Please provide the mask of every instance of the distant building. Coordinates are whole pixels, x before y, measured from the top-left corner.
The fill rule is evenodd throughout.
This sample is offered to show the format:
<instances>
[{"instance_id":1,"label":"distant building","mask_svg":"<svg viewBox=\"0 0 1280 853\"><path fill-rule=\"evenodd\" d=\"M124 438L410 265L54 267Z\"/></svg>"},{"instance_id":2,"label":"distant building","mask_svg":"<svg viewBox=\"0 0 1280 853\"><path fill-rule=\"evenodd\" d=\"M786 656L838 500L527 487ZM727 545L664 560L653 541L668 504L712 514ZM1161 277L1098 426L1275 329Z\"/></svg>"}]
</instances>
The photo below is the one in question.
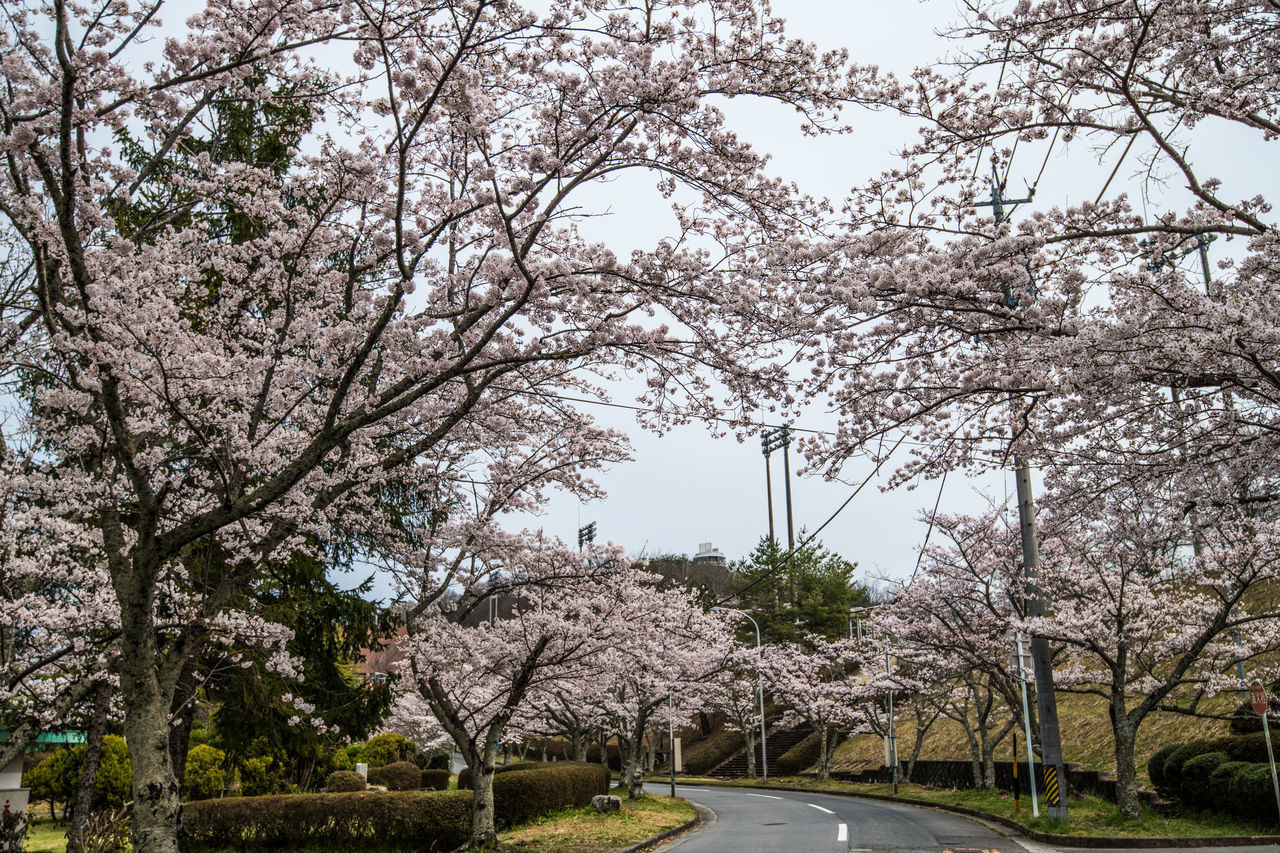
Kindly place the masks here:
<instances>
[{"instance_id":1,"label":"distant building","mask_svg":"<svg viewBox=\"0 0 1280 853\"><path fill-rule=\"evenodd\" d=\"M726 565L728 561L723 553L713 547L711 542L705 542L699 544L699 550L692 559L693 564L703 564Z\"/></svg>"}]
</instances>

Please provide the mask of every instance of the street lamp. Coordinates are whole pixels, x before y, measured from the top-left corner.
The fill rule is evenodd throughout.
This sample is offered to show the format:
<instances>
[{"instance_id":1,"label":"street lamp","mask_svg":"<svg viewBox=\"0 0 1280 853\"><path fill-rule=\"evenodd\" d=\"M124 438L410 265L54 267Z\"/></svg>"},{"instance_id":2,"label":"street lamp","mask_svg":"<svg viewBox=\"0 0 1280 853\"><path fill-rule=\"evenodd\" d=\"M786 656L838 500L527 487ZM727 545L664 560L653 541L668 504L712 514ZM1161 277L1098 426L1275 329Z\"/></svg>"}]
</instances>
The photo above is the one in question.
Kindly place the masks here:
<instances>
[{"instance_id":1,"label":"street lamp","mask_svg":"<svg viewBox=\"0 0 1280 853\"><path fill-rule=\"evenodd\" d=\"M752 623L755 630L757 642L757 667L761 728L761 756L762 784L767 785L767 754L766 731L765 709L763 687L761 639L759 627L755 619L748 612L729 608L713 607L711 611L723 611L736 613L749 619Z\"/></svg>"}]
</instances>

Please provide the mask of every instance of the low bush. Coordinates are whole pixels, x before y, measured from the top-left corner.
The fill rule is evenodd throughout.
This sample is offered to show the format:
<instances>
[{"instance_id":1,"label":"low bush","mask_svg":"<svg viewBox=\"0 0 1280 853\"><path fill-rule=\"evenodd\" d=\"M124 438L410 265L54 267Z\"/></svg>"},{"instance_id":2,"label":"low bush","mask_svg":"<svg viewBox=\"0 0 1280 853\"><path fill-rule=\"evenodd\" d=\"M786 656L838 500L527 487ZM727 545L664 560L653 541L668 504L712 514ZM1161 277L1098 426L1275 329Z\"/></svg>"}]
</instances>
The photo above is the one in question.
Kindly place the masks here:
<instances>
[{"instance_id":1,"label":"low bush","mask_svg":"<svg viewBox=\"0 0 1280 853\"><path fill-rule=\"evenodd\" d=\"M821 749L821 732L814 731L790 749L783 753L776 761L776 768L779 775L785 776L796 775L804 771L819 761Z\"/></svg>"},{"instance_id":2,"label":"low bush","mask_svg":"<svg viewBox=\"0 0 1280 853\"><path fill-rule=\"evenodd\" d=\"M745 739L741 731L723 730L714 733L683 752L684 772L693 775L701 775L705 774L745 747Z\"/></svg>"},{"instance_id":3,"label":"low bush","mask_svg":"<svg viewBox=\"0 0 1280 853\"><path fill-rule=\"evenodd\" d=\"M406 761L401 761L374 768L370 767L368 771L368 784L383 786L389 790L396 791L416 790L422 787L422 771L413 763Z\"/></svg>"},{"instance_id":4,"label":"low bush","mask_svg":"<svg viewBox=\"0 0 1280 853\"><path fill-rule=\"evenodd\" d=\"M1246 767L1250 766L1250 762L1236 761L1228 761L1219 765L1211 772L1208 782L1208 799L1224 811L1234 811L1227 807L1231 800L1230 788L1236 774Z\"/></svg>"},{"instance_id":5,"label":"low bush","mask_svg":"<svg viewBox=\"0 0 1280 853\"><path fill-rule=\"evenodd\" d=\"M452 850L466 841L470 832L472 792L460 791L401 792L379 791L230 798L193 803L183 809L183 850L187 852L321 849L374 851L413 850ZM569 806L587 806L594 795L607 793L610 779L608 771L595 763L559 762L500 774L493 779L496 819L504 826L520 824L551 811Z\"/></svg>"},{"instance_id":6,"label":"low bush","mask_svg":"<svg viewBox=\"0 0 1280 853\"><path fill-rule=\"evenodd\" d=\"M1274 821L1276 816L1276 808L1269 763L1251 763L1240 769L1233 777L1229 786L1230 807L1235 813L1248 818Z\"/></svg>"},{"instance_id":7,"label":"low bush","mask_svg":"<svg viewBox=\"0 0 1280 853\"><path fill-rule=\"evenodd\" d=\"M417 751L416 745L403 735L396 733L381 733L370 738L360 751L358 762L366 763L370 768L379 767L398 761L408 761Z\"/></svg>"},{"instance_id":8,"label":"low bush","mask_svg":"<svg viewBox=\"0 0 1280 853\"><path fill-rule=\"evenodd\" d=\"M184 797L191 800L202 800L219 797L227 786L226 755L222 750L208 745L199 745L189 751L184 774L183 787Z\"/></svg>"},{"instance_id":9,"label":"low bush","mask_svg":"<svg viewBox=\"0 0 1280 853\"><path fill-rule=\"evenodd\" d=\"M495 773L500 774L509 772L533 769L539 768L545 766L541 762L531 761L517 762L510 764L495 766ZM458 775L458 789L471 789L471 775L470 768L463 768Z\"/></svg>"},{"instance_id":10,"label":"low bush","mask_svg":"<svg viewBox=\"0 0 1280 853\"><path fill-rule=\"evenodd\" d=\"M1192 758L1209 750L1207 742L1203 740L1194 740L1179 745L1171 751L1164 764L1163 771L1166 786L1176 794L1181 791L1181 773L1183 765Z\"/></svg>"},{"instance_id":11,"label":"low bush","mask_svg":"<svg viewBox=\"0 0 1280 853\"><path fill-rule=\"evenodd\" d=\"M1196 808L1208 808L1214 805L1209 786L1209 778L1216 768L1230 760L1226 753L1214 751L1201 754L1189 759L1182 767L1179 783L1178 795L1182 802L1188 806Z\"/></svg>"},{"instance_id":12,"label":"low bush","mask_svg":"<svg viewBox=\"0 0 1280 853\"><path fill-rule=\"evenodd\" d=\"M448 769L427 769L421 771L421 787L430 790L443 790L447 789L452 775Z\"/></svg>"},{"instance_id":13,"label":"low bush","mask_svg":"<svg viewBox=\"0 0 1280 853\"><path fill-rule=\"evenodd\" d=\"M588 806L593 796L608 793L611 776L600 764L572 762L557 762L526 769L503 773L494 777L493 788L496 816L505 825L520 824L553 810L567 806Z\"/></svg>"},{"instance_id":14,"label":"low bush","mask_svg":"<svg viewBox=\"0 0 1280 853\"><path fill-rule=\"evenodd\" d=\"M428 770L445 770L447 771L451 769L451 756L450 752L442 749L434 749L426 754L426 765L421 769Z\"/></svg>"},{"instance_id":15,"label":"low bush","mask_svg":"<svg viewBox=\"0 0 1280 853\"><path fill-rule=\"evenodd\" d=\"M1172 752L1182 744L1174 743L1161 748L1150 757L1147 763L1148 775L1152 784L1163 797L1170 798L1176 796L1176 791L1167 785L1164 773L1164 764Z\"/></svg>"},{"instance_id":16,"label":"low bush","mask_svg":"<svg viewBox=\"0 0 1280 853\"><path fill-rule=\"evenodd\" d=\"M407 847L417 850L452 850L467 841L470 831L471 792L462 791L404 792L365 792L337 794L302 794L218 799L188 804L183 811L183 850L193 853L200 851L249 850L266 848L291 849L330 846L336 849L357 849L363 851L398 850Z\"/></svg>"},{"instance_id":17,"label":"low bush","mask_svg":"<svg viewBox=\"0 0 1280 853\"><path fill-rule=\"evenodd\" d=\"M367 788L365 778L355 771L335 771L329 775L326 781L326 793L346 793L363 791Z\"/></svg>"}]
</instances>

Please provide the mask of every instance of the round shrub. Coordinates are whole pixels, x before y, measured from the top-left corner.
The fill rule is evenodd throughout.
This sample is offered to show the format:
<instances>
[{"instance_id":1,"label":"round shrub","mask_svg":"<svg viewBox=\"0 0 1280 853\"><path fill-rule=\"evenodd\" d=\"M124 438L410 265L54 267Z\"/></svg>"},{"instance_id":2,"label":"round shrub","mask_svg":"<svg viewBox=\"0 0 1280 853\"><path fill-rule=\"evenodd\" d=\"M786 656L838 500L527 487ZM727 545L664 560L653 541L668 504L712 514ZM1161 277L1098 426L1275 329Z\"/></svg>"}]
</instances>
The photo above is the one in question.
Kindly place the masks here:
<instances>
[{"instance_id":1,"label":"round shrub","mask_svg":"<svg viewBox=\"0 0 1280 853\"><path fill-rule=\"evenodd\" d=\"M1275 803L1269 763L1252 763L1240 769L1234 776L1229 787L1231 807L1240 815L1260 820L1275 819Z\"/></svg>"},{"instance_id":2,"label":"round shrub","mask_svg":"<svg viewBox=\"0 0 1280 853\"><path fill-rule=\"evenodd\" d=\"M1192 758L1209 750L1204 740L1194 740L1189 742L1181 744L1168 755L1163 766L1163 771L1165 785L1176 794L1180 789L1180 778L1183 765Z\"/></svg>"},{"instance_id":3,"label":"round shrub","mask_svg":"<svg viewBox=\"0 0 1280 853\"><path fill-rule=\"evenodd\" d=\"M447 771L451 770L451 755L447 750L439 749L431 750L430 756L424 769L431 770L443 770Z\"/></svg>"},{"instance_id":4,"label":"round shrub","mask_svg":"<svg viewBox=\"0 0 1280 853\"><path fill-rule=\"evenodd\" d=\"M1208 752L1191 758L1183 765L1179 785L1178 796L1184 804L1196 808L1209 808L1213 806L1213 801L1209 787L1209 778L1215 769L1230 760L1224 752Z\"/></svg>"},{"instance_id":5,"label":"round shrub","mask_svg":"<svg viewBox=\"0 0 1280 853\"><path fill-rule=\"evenodd\" d=\"M368 780L370 785L379 785L393 791L415 790L422 787L422 771L413 763L406 761L399 761L376 768L370 768Z\"/></svg>"},{"instance_id":6,"label":"round shrub","mask_svg":"<svg viewBox=\"0 0 1280 853\"><path fill-rule=\"evenodd\" d=\"M22 784L32 788L32 798L70 804L75 798L88 745L82 744L67 749L58 749L25 774ZM97 777L94 785L91 807L95 810L116 808L131 799L132 772L126 744L122 737L107 734L104 738Z\"/></svg>"},{"instance_id":7,"label":"round shrub","mask_svg":"<svg viewBox=\"0 0 1280 853\"><path fill-rule=\"evenodd\" d=\"M1213 807L1227 812L1238 813L1232 808L1231 795L1231 786L1236 775L1245 768L1250 766L1250 762L1236 761L1229 761L1219 765L1210 775L1208 798Z\"/></svg>"},{"instance_id":8,"label":"round shrub","mask_svg":"<svg viewBox=\"0 0 1280 853\"><path fill-rule=\"evenodd\" d=\"M417 749L416 745L401 734L388 732L376 735L368 740L363 748L357 761L368 764L369 768L380 767L398 761L407 761L416 753Z\"/></svg>"},{"instance_id":9,"label":"round shrub","mask_svg":"<svg viewBox=\"0 0 1280 853\"><path fill-rule=\"evenodd\" d=\"M185 797L190 800L203 800L220 796L226 786L227 780L224 766L226 757L223 751L208 745L201 745L189 750L184 776L183 789Z\"/></svg>"},{"instance_id":10,"label":"round shrub","mask_svg":"<svg viewBox=\"0 0 1280 853\"><path fill-rule=\"evenodd\" d=\"M421 772L421 784L422 788L430 790L443 790L447 789L452 775L448 769L426 769Z\"/></svg>"},{"instance_id":11,"label":"round shrub","mask_svg":"<svg viewBox=\"0 0 1280 853\"><path fill-rule=\"evenodd\" d=\"M326 793L343 793L364 791L367 787L365 778L355 771L335 771L329 775L326 781Z\"/></svg>"},{"instance_id":12,"label":"round shrub","mask_svg":"<svg viewBox=\"0 0 1280 853\"><path fill-rule=\"evenodd\" d=\"M1176 792L1167 786L1163 770L1165 762L1173 751L1177 749L1181 744L1171 744L1162 748L1153 754L1147 762L1148 775L1152 784L1163 797L1170 798L1174 796Z\"/></svg>"}]
</instances>

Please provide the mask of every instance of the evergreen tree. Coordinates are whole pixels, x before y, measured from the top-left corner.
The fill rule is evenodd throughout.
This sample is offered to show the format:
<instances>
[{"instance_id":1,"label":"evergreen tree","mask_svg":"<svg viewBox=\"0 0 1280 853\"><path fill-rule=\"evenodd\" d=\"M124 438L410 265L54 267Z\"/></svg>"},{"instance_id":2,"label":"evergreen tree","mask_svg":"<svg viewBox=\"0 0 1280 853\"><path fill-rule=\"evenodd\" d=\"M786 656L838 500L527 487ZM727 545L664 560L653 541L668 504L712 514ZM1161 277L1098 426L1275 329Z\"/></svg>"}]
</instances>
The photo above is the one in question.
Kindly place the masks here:
<instances>
[{"instance_id":1,"label":"evergreen tree","mask_svg":"<svg viewBox=\"0 0 1280 853\"><path fill-rule=\"evenodd\" d=\"M850 608L869 605L870 598L866 589L854 580L855 564L828 550L816 541L803 545L788 559L786 549L775 540L763 537L747 559L734 563L733 589L741 608L750 611L759 623L762 641L767 643L802 642L808 634L831 640L848 635ZM739 632L744 640L755 633L748 622ZM802 529L799 538L803 542L806 537Z\"/></svg>"}]
</instances>

